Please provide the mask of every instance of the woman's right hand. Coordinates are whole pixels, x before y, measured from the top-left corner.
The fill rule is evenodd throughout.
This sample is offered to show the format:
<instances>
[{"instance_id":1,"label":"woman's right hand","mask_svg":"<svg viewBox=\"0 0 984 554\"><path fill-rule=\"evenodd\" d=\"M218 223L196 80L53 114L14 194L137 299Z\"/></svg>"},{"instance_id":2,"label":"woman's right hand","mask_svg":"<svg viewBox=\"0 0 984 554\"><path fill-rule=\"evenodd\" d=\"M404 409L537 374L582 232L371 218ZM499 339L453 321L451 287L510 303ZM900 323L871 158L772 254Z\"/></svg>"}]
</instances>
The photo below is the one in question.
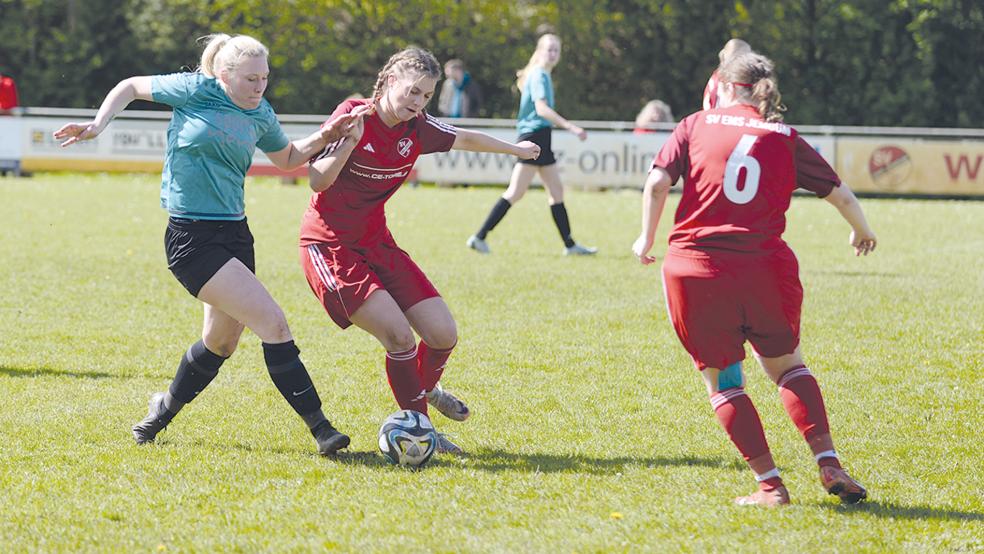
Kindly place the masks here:
<instances>
[{"instance_id":1,"label":"woman's right hand","mask_svg":"<svg viewBox=\"0 0 984 554\"><path fill-rule=\"evenodd\" d=\"M521 141L515 145L519 150L518 157L524 160L534 160L538 158L541 152L540 146L530 141Z\"/></svg>"},{"instance_id":2,"label":"woman's right hand","mask_svg":"<svg viewBox=\"0 0 984 554\"><path fill-rule=\"evenodd\" d=\"M360 140L364 129L363 120L365 116L370 114L372 109L372 105L364 105L356 108L350 112L342 115L321 129L321 138L328 144L335 142L343 138L352 138L356 143Z\"/></svg>"},{"instance_id":3,"label":"woman's right hand","mask_svg":"<svg viewBox=\"0 0 984 554\"><path fill-rule=\"evenodd\" d=\"M869 229L863 228L859 230L852 230L850 237L850 243L855 252L855 256L867 255L875 250L877 243L876 235Z\"/></svg>"},{"instance_id":4,"label":"woman's right hand","mask_svg":"<svg viewBox=\"0 0 984 554\"><path fill-rule=\"evenodd\" d=\"M642 233L633 244L632 249L634 254L643 265L649 265L656 262L656 258L649 253L653 246L653 239L647 236L646 233Z\"/></svg>"},{"instance_id":5,"label":"woman's right hand","mask_svg":"<svg viewBox=\"0 0 984 554\"><path fill-rule=\"evenodd\" d=\"M65 147L78 142L92 139L99 135L102 130L97 128L95 121L91 121L83 123L70 123L53 132L53 136L56 140L63 141L60 146Z\"/></svg>"},{"instance_id":6,"label":"woman's right hand","mask_svg":"<svg viewBox=\"0 0 984 554\"><path fill-rule=\"evenodd\" d=\"M568 130L574 134L581 141L585 141L587 137L587 134L585 130L576 125L571 124Z\"/></svg>"}]
</instances>

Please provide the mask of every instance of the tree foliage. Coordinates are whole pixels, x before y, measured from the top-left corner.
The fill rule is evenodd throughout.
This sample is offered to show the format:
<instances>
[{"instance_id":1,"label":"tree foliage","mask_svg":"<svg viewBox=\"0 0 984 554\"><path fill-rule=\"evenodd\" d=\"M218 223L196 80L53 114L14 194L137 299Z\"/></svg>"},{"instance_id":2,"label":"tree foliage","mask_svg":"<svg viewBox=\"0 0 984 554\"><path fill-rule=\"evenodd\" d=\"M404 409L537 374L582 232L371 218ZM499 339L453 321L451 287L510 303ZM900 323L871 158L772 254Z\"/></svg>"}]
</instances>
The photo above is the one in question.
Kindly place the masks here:
<instances>
[{"instance_id":1,"label":"tree foliage","mask_svg":"<svg viewBox=\"0 0 984 554\"><path fill-rule=\"evenodd\" d=\"M586 0L501 2L490 0L291 0L275 3L257 0L124 0L75 0L0 0L0 70L17 78L23 103L34 106L96 107L113 84L130 75L164 73L195 68L201 51L195 39L214 31L253 34L270 47L272 75L268 98L280 113L328 113L350 93L369 94L381 66L392 53L411 43L431 50L439 59L462 58L485 93L484 116L512 118L516 110L515 72L527 62L539 34L549 29L563 37L563 59L554 72L559 112L573 119L630 120L648 99L659 98L669 103L679 117L698 109L703 86L717 63L717 50L730 37L742 37L776 62L790 122L805 124L984 127L984 107L979 92L984 84L984 6L978 0L756 0Z\"/></svg>"}]
</instances>

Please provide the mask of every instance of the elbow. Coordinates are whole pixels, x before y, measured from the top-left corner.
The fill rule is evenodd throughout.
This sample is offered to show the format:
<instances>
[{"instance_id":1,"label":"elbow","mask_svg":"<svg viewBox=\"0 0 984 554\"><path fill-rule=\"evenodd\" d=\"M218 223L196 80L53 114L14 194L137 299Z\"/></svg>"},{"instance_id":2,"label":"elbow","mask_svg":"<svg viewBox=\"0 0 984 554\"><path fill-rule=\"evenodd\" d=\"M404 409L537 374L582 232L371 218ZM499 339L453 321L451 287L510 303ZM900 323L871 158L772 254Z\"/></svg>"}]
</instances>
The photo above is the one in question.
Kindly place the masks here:
<instances>
[{"instance_id":1,"label":"elbow","mask_svg":"<svg viewBox=\"0 0 984 554\"><path fill-rule=\"evenodd\" d=\"M645 192L653 197L657 197L668 194L669 191L673 183L667 173L659 168L655 168L651 174L649 179L646 183Z\"/></svg>"},{"instance_id":2,"label":"elbow","mask_svg":"<svg viewBox=\"0 0 984 554\"><path fill-rule=\"evenodd\" d=\"M315 167L311 166L308 171L309 181L309 186L313 192L317 193L325 190L330 187L331 182L323 172L317 170Z\"/></svg>"},{"instance_id":3,"label":"elbow","mask_svg":"<svg viewBox=\"0 0 984 554\"><path fill-rule=\"evenodd\" d=\"M312 191L316 193L325 190L325 180L320 175L316 176L310 173L309 178L309 186Z\"/></svg>"}]
</instances>

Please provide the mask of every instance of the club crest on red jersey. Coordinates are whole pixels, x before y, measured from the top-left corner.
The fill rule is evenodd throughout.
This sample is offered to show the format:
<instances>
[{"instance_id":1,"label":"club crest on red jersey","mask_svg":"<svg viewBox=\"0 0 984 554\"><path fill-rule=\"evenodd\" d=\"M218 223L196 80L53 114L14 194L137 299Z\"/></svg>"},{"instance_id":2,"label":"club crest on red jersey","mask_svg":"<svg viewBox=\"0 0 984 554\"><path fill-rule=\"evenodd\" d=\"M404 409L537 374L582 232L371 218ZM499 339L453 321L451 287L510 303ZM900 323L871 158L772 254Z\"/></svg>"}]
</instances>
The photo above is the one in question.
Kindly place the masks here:
<instances>
[{"instance_id":1,"label":"club crest on red jersey","mask_svg":"<svg viewBox=\"0 0 984 554\"><path fill-rule=\"evenodd\" d=\"M408 138L402 138L398 143L398 152L401 156L406 157L409 155L413 143L412 139Z\"/></svg>"}]
</instances>

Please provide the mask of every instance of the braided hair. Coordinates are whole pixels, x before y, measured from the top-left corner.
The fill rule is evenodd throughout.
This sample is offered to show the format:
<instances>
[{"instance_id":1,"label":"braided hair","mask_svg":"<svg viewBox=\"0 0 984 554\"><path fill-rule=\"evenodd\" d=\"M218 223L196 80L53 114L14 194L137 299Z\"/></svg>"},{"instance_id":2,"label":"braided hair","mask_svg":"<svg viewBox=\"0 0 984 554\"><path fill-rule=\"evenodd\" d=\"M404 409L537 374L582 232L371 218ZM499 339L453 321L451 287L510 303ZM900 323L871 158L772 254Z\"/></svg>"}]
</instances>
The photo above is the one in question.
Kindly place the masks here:
<instances>
[{"instance_id":1,"label":"braided hair","mask_svg":"<svg viewBox=\"0 0 984 554\"><path fill-rule=\"evenodd\" d=\"M777 85L773 62L765 56L754 53L747 53L738 55L725 62L719 71L722 81L735 84L736 95L739 99L754 102L760 115L768 122L781 122L783 118L782 112L787 109L781 102L781 95Z\"/></svg>"},{"instance_id":2,"label":"braided hair","mask_svg":"<svg viewBox=\"0 0 984 554\"><path fill-rule=\"evenodd\" d=\"M373 90L372 99L374 104L382 97L388 77L392 75L405 75L412 72L423 77L440 78L442 72L440 65L434 55L428 51L417 47L408 47L391 56L379 73Z\"/></svg>"}]
</instances>

